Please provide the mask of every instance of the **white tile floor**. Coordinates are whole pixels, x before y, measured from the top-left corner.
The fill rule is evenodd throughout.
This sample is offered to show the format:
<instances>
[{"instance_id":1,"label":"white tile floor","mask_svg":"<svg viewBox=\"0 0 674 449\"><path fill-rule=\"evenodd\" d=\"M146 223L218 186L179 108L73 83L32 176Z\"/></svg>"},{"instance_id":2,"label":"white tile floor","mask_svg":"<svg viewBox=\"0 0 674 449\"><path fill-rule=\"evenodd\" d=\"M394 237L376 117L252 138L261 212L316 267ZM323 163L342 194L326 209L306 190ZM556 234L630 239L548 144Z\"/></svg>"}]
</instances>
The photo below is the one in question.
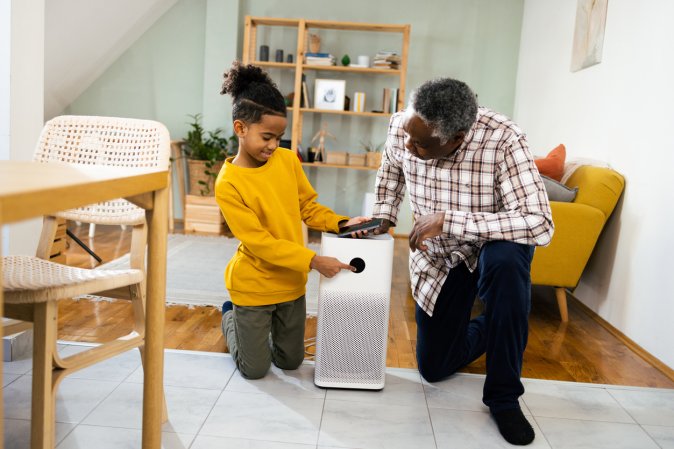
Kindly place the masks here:
<instances>
[{"instance_id":1,"label":"white tile floor","mask_svg":"<svg viewBox=\"0 0 674 449\"><path fill-rule=\"evenodd\" d=\"M248 449L409 448L508 448L480 400L484 376L461 374L439 383L424 383L416 370L388 369L385 390L378 392L320 389L313 385L313 365L306 364L296 371L285 372L274 368L263 380L249 381L241 377L229 355L180 351L166 351L165 379L169 421L164 425L163 448L186 449L244 448ZM531 448L602 448L619 449L674 448L674 390L608 386L534 380L525 380L526 393L521 400L523 409L530 418L537 435ZM82 371L65 379L59 390L57 408L57 440L59 449L141 448L141 420L142 370L137 350ZM29 448L31 361L4 363L5 449ZM82 350L81 346L64 344L59 347L67 355Z\"/></svg>"}]
</instances>

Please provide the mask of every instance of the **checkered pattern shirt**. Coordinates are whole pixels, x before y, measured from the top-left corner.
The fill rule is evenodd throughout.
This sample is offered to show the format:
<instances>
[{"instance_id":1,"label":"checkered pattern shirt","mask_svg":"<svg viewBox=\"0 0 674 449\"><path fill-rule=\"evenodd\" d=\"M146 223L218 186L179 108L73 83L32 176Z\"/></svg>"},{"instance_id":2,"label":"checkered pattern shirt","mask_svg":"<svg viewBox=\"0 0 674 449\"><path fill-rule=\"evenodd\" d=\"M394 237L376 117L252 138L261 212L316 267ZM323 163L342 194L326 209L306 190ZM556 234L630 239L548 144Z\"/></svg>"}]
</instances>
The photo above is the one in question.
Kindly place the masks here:
<instances>
[{"instance_id":1,"label":"checkered pattern shirt","mask_svg":"<svg viewBox=\"0 0 674 449\"><path fill-rule=\"evenodd\" d=\"M390 121L386 145L376 181L376 199L373 216L387 219L395 223L406 186L409 191L411 207L415 217L440 212L445 213L442 235L424 241L429 248L425 251L410 252L409 264L413 296L421 308L432 317L436 299L451 268L465 262L470 272L476 269L481 245L488 241L505 240L523 244L544 246L549 243L554 230L550 208L545 189L528 148L526 137L517 125L504 116L485 108L479 108L476 121L457 150L449 156L441 159L421 160L409 153L404 146L405 133L402 128L404 112L395 113Z\"/></svg>"}]
</instances>

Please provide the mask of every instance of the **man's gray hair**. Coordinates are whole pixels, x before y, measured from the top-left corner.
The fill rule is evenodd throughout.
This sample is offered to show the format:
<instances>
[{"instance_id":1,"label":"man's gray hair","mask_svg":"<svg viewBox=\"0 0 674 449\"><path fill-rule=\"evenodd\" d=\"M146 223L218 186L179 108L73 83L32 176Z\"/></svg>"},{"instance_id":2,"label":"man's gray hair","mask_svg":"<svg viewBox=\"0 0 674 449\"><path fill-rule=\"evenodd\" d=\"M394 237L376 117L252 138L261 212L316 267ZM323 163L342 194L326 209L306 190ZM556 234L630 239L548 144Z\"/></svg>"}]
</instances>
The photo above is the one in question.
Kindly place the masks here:
<instances>
[{"instance_id":1,"label":"man's gray hair","mask_svg":"<svg viewBox=\"0 0 674 449\"><path fill-rule=\"evenodd\" d=\"M467 132L476 120L477 108L477 102L474 92L463 82L449 78L438 78L426 82L411 94L409 103L410 107L432 130L432 135L439 138L443 145L462 131Z\"/></svg>"}]
</instances>

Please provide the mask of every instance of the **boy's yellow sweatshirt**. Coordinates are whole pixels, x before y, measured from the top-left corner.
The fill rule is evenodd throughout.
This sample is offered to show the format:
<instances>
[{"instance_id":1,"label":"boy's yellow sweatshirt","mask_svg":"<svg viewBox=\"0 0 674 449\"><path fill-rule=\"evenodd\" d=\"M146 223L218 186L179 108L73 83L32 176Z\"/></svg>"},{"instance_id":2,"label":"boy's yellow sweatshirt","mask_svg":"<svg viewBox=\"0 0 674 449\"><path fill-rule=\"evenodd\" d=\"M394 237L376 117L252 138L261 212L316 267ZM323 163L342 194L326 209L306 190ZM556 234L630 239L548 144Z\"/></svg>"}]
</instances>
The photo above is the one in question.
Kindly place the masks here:
<instances>
[{"instance_id":1,"label":"boy's yellow sweatshirt","mask_svg":"<svg viewBox=\"0 0 674 449\"><path fill-rule=\"evenodd\" d=\"M258 168L245 168L232 164L232 158L227 159L216 180L215 187L215 196L228 225L235 237L241 242L225 270L225 282L233 303L242 306L256 306L280 303L296 299L304 294L311 260L316 254L304 246L301 225L302 220L312 229L337 232L340 220L349 220L349 217L338 215L328 208L317 203L317 194L310 184L295 153L279 147L264 165Z\"/></svg>"}]
</instances>

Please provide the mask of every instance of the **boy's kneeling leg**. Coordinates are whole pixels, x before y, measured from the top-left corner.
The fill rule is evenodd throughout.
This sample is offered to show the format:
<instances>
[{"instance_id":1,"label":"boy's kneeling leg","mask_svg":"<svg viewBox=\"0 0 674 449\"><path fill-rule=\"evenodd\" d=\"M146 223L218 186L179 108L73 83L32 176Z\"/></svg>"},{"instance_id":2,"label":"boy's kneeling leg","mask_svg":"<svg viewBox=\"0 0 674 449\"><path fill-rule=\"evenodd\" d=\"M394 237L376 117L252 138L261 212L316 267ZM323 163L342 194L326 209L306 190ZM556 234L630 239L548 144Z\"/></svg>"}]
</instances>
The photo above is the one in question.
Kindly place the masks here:
<instances>
[{"instance_id":1,"label":"boy's kneeling leg","mask_svg":"<svg viewBox=\"0 0 674 449\"><path fill-rule=\"evenodd\" d=\"M270 357L265 360L254 360L256 361L249 360L245 363L236 363L242 376L247 379L259 379L265 376L270 368L271 362Z\"/></svg>"},{"instance_id":2,"label":"boy's kneeling leg","mask_svg":"<svg viewBox=\"0 0 674 449\"><path fill-rule=\"evenodd\" d=\"M271 324L272 306L246 307L235 306L233 312L227 312L225 316L233 313L231 321L226 319L228 345L233 358L243 377L250 379L258 379L265 376L271 364L271 351L269 345L269 335Z\"/></svg>"},{"instance_id":3,"label":"boy's kneeling leg","mask_svg":"<svg viewBox=\"0 0 674 449\"><path fill-rule=\"evenodd\" d=\"M272 318L272 359L274 364L281 369L292 370L297 369L303 362L305 353L304 340L306 313L305 297L303 296L295 300L285 303L278 304Z\"/></svg>"}]
</instances>

